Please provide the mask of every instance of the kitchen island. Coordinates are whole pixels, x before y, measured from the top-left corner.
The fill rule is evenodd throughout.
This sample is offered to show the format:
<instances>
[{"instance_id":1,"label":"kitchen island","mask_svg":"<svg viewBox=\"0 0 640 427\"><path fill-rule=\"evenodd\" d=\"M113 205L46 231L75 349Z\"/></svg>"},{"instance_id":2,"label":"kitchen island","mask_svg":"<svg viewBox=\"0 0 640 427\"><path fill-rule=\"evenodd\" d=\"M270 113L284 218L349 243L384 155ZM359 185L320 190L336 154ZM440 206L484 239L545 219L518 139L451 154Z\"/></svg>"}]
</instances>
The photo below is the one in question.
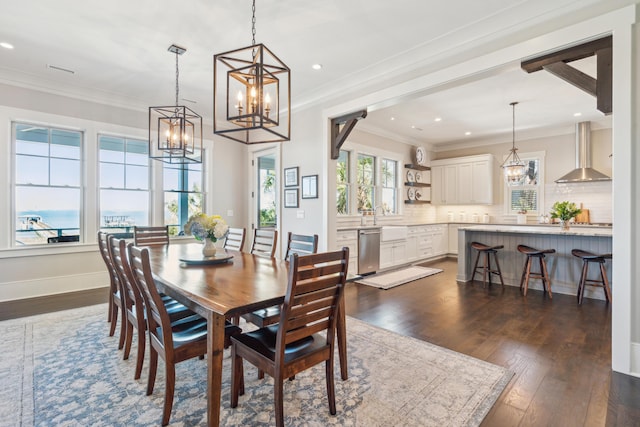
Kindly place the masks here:
<instances>
[{"instance_id":1,"label":"kitchen island","mask_svg":"<svg viewBox=\"0 0 640 427\"><path fill-rule=\"evenodd\" d=\"M564 232L559 226L477 225L465 227L460 227L458 233L458 266L457 281L465 283L471 280L476 252L470 248L470 243L476 241L489 245L504 245L503 249L498 250L498 257L505 285L519 286L526 256L517 251L517 246L523 244L539 249L555 249L557 253L546 256L547 265L552 285L552 292L574 295L576 294L582 266L582 261L571 254L572 249L579 249L602 254L612 252L612 229L608 227L585 227L575 226ZM585 296L589 298L604 299L603 289L587 286ZM542 290L541 280L532 280L528 288ZM606 267L609 280L611 280L612 266L611 261L607 261ZM589 277L596 277L598 269L590 268ZM611 283L613 290L615 285Z\"/></svg>"}]
</instances>

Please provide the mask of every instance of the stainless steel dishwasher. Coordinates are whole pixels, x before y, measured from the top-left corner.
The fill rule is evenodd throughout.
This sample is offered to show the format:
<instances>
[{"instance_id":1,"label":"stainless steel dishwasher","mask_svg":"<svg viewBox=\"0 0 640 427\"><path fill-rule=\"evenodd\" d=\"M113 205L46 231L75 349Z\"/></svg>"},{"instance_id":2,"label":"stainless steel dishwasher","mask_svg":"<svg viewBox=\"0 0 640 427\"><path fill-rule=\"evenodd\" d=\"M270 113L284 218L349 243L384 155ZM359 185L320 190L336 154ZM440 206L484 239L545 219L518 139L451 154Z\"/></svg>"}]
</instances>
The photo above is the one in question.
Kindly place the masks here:
<instances>
[{"instance_id":1,"label":"stainless steel dishwasher","mask_svg":"<svg viewBox=\"0 0 640 427\"><path fill-rule=\"evenodd\" d=\"M358 249L358 274L374 273L379 269L380 251L380 240L381 228L373 228L371 229L363 229L359 230Z\"/></svg>"}]
</instances>

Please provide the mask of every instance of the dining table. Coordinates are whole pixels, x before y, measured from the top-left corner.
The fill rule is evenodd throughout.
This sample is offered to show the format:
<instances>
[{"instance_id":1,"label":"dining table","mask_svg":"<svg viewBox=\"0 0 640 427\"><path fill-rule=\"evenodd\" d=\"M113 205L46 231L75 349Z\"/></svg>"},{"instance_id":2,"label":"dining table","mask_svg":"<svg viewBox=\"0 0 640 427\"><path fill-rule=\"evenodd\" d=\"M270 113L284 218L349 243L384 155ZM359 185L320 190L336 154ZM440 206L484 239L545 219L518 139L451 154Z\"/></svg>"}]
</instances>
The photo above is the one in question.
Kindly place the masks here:
<instances>
[{"instance_id":1,"label":"dining table","mask_svg":"<svg viewBox=\"0 0 640 427\"><path fill-rule=\"evenodd\" d=\"M207 421L209 426L219 426L220 417L225 321L236 316L283 303L288 283L289 263L283 260L263 257L242 252L219 249L214 259L203 258L201 245L193 243L173 243L169 245L149 246L150 264L156 285L160 291L172 297L195 312L207 319ZM344 299L342 299L338 310L337 329L337 339L341 377L344 380L348 379Z\"/></svg>"}]
</instances>

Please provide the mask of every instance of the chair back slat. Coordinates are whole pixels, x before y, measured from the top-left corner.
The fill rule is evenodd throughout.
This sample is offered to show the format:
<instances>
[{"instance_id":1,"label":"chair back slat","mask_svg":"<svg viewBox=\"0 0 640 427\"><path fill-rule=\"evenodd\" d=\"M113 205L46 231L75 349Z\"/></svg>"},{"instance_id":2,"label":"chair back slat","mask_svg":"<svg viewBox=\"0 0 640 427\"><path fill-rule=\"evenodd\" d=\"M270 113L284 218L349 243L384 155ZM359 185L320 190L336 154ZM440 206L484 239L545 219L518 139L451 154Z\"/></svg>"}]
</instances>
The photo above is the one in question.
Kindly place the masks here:
<instances>
[{"instance_id":1,"label":"chair back slat","mask_svg":"<svg viewBox=\"0 0 640 427\"><path fill-rule=\"evenodd\" d=\"M139 246L160 245L169 244L169 237L168 226L134 226L134 245Z\"/></svg>"},{"instance_id":2,"label":"chair back slat","mask_svg":"<svg viewBox=\"0 0 640 427\"><path fill-rule=\"evenodd\" d=\"M299 255L305 255L317 253L318 241L318 235L307 235L295 234L289 231L288 235L288 239L287 248L286 252L285 259L288 260L291 254L296 253Z\"/></svg>"},{"instance_id":3,"label":"chair back slat","mask_svg":"<svg viewBox=\"0 0 640 427\"><path fill-rule=\"evenodd\" d=\"M155 338L156 342L165 347L173 348L173 343L171 322L165 306L155 284L150 265L148 249L129 244L128 247L129 261L133 277L142 293L147 313L147 319L150 338Z\"/></svg>"},{"instance_id":4,"label":"chair back slat","mask_svg":"<svg viewBox=\"0 0 640 427\"><path fill-rule=\"evenodd\" d=\"M128 260L127 247L126 239L118 239L113 236L110 236L109 241L109 248L116 271L123 290L126 306L129 310L134 305L138 308L142 308L144 305L143 297L140 290L135 283Z\"/></svg>"},{"instance_id":5,"label":"chair back slat","mask_svg":"<svg viewBox=\"0 0 640 427\"><path fill-rule=\"evenodd\" d=\"M303 256L294 253L289 260L289 278L287 291L282 308L276 346L276 363L283 363L284 349L287 344L318 333L325 331L326 344L331 347L334 340L338 306L343 295L348 266L349 248L343 248L343 250Z\"/></svg>"},{"instance_id":6,"label":"chair back slat","mask_svg":"<svg viewBox=\"0 0 640 427\"><path fill-rule=\"evenodd\" d=\"M266 229L254 229L254 236L251 250L251 254L269 258L273 258L276 250L277 238L278 230Z\"/></svg>"},{"instance_id":7,"label":"chair back slat","mask_svg":"<svg viewBox=\"0 0 640 427\"><path fill-rule=\"evenodd\" d=\"M100 252L104 262L107 268L110 279L110 284L111 292L114 293L119 290L119 282L117 274L109 250L108 246L109 234L105 232L99 231L98 234L98 243Z\"/></svg>"},{"instance_id":8,"label":"chair back slat","mask_svg":"<svg viewBox=\"0 0 640 427\"><path fill-rule=\"evenodd\" d=\"M245 240L246 228L229 228L228 233L225 240L224 247L226 249L235 250L241 252L243 249Z\"/></svg>"}]
</instances>

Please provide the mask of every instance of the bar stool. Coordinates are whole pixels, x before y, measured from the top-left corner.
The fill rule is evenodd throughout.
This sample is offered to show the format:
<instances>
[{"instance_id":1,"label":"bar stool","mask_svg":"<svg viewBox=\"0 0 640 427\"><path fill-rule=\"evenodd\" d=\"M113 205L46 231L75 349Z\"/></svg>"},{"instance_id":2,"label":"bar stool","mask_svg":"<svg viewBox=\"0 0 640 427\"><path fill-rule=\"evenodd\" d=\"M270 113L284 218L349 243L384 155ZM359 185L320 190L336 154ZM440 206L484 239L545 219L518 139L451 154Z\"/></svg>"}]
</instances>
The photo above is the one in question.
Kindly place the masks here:
<instances>
[{"instance_id":1,"label":"bar stool","mask_svg":"<svg viewBox=\"0 0 640 427\"><path fill-rule=\"evenodd\" d=\"M504 284L500 268L496 254L498 249L502 249L504 245L490 246L477 242L472 242L470 246L478 251L473 270L472 281L474 280L477 270L482 268L483 276L483 286L485 286L487 273L489 274L489 285L491 285L491 274L499 276L502 287ZM479 259L481 254L484 254L484 262L483 266L479 267L478 266ZM493 257L496 268L495 270L491 269L491 254Z\"/></svg>"},{"instance_id":2,"label":"bar stool","mask_svg":"<svg viewBox=\"0 0 640 427\"><path fill-rule=\"evenodd\" d=\"M585 286L587 285L603 287L607 303L611 301L611 292L605 268L606 259L611 259L613 254L597 254L579 249L572 249L572 255L582 259L583 265L577 293L578 304L581 305L583 299ZM587 279L588 273L588 267L591 262L596 262L600 264L600 271L601 279L597 280Z\"/></svg>"},{"instance_id":3,"label":"bar stool","mask_svg":"<svg viewBox=\"0 0 640 427\"><path fill-rule=\"evenodd\" d=\"M520 288L526 297L530 278L531 279L541 279L543 283L543 292L546 291L552 300L551 283L546 265L545 254L551 254L556 252L555 249L548 249L540 250L524 245L518 245L517 250L527 256L527 259L523 271L520 284ZM539 260L540 271L536 272L531 272L532 261L535 257Z\"/></svg>"}]
</instances>

